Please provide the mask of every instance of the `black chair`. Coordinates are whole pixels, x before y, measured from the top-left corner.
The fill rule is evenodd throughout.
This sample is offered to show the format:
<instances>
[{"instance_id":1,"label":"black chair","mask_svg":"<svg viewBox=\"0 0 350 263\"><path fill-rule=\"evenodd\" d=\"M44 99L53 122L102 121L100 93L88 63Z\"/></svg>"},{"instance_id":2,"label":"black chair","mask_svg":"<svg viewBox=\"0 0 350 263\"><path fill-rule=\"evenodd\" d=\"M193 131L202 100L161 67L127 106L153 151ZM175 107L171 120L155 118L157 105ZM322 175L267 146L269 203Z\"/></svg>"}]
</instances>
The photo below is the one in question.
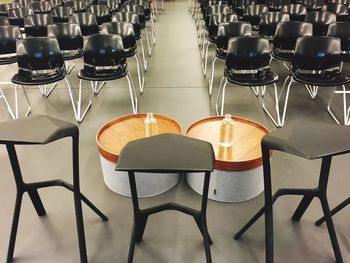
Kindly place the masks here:
<instances>
[{"instance_id":1,"label":"black chair","mask_svg":"<svg viewBox=\"0 0 350 263\"><path fill-rule=\"evenodd\" d=\"M270 45L268 39L260 37L236 37L229 39L227 56L225 64L224 75L222 78L216 101L216 111L217 115L223 115L224 111L225 89L228 81L233 84L236 84L241 86L258 87L262 86L265 87L269 85L274 85L275 92L277 92L276 82L278 81L278 75L270 70ZM221 107L220 112L218 105L221 98Z\"/></svg>"},{"instance_id":2,"label":"black chair","mask_svg":"<svg viewBox=\"0 0 350 263\"><path fill-rule=\"evenodd\" d=\"M49 14L52 8L52 6L50 2L48 1L40 1L38 2L34 2L30 4L30 8L34 11L35 14Z\"/></svg>"},{"instance_id":3,"label":"black chair","mask_svg":"<svg viewBox=\"0 0 350 263\"><path fill-rule=\"evenodd\" d=\"M131 263L133 259L135 244L141 242L149 216L167 210L175 210L184 213L193 217L203 237L207 263L212 263L210 248L212 241L209 235L208 230L206 217L208 193L211 172L214 168L215 157L213 149L210 143L183 136L172 134L164 134L130 142L125 146L120 154L116 168L117 171L128 171L134 214L134 221L128 257L128 262ZM137 189L135 178L138 172L149 173L205 173L203 188L203 192L200 211L174 203L163 204L153 207L143 209L139 208Z\"/></svg>"},{"instance_id":4,"label":"black chair","mask_svg":"<svg viewBox=\"0 0 350 263\"><path fill-rule=\"evenodd\" d=\"M289 21L289 15L285 13L279 12L266 12L262 14L261 15L261 16L259 28L259 35L261 36L268 37L271 41L274 37L276 32L277 23Z\"/></svg>"},{"instance_id":5,"label":"black chair","mask_svg":"<svg viewBox=\"0 0 350 263\"><path fill-rule=\"evenodd\" d=\"M8 3L0 4L0 16L2 16L7 17L8 15L8 11L11 9L15 8L20 7L19 3L14 2L12 3Z\"/></svg>"},{"instance_id":6,"label":"black chair","mask_svg":"<svg viewBox=\"0 0 350 263\"><path fill-rule=\"evenodd\" d=\"M98 3L100 5L106 5L109 9L111 13L112 14L119 11L119 10L121 3L119 0L99 0Z\"/></svg>"},{"instance_id":7,"label":"black chair","mask_svg":"<svg viewBox=\"0 0 350 263\"><path fill-rule=\"evenodd\" d=\"M327 36L338 38L341 40L341 51L342 61L345 62L350 62L350 22L337 22L329 25Z\"/></svg>"},{"instance_id":8,"label":"black chair","mask_svg":"<svg viewBox=\"0 0 350 263\"><path fill-rule=\"evenodd\" d=\"M81 89L83 79L84 80L89 81L93 84L94 81L96 83L110 81L126 77L128 81L133 113L137 113L137 97L131 75L128 71L126 57L123 45L123 40L121 36L117 35L102 34L100 35L94 35L84 38L84 67L77 76L81 79L79 85ZM92 89L95 95L99 93L103 85L99 87L96 85L92 85Z\"/></svg>"},{"instance_id":9,"label":"black chair","mask_svg":"<svg viewBox=\"0 0 350 263\"><path fill-rule=\"evenodd\" d=\"M313 24L313 35L316 36L325 36L327 33L329 24L336 22L336 16L335 14L330 12L315 11L313 12L308 12L305 18L305 22L308 22Z\"/></svg>"},{"instance_id":10,"label":"black chair","mask_svg":"<svg viewBox=\"0 0 350 263\"><path fill-rule=\"evenodd\" d=\"M141 66L141 60L139 55L137 52L137 47L136 38L135 38L133 25L131 23L123 22L112 22L110 23L106 23L102 25L101 32L103 34L113 34L121 36L123 41L123 47L125 52L126 58L133 57L135 58L137 67L138 77L139 83L139 87L141 94L143 93L144 85L144 77Z\"/></svg>"},{"instance_id":11,"label":"black chair","mask_svg":"<svg viewBox=\"0 0 350 263\"><path fill-rule=\"evenodd\" d=\"M304 21L307 11L306 6L302 4L289 4L291 5L286 5L282 7L281 12L289 14L290 21Z\"/></svg>"},{"instance_id":12,"label":"black chair","mask_svg":"<svg viewBox=\"0 0 350 263\"><path fill-rule=\"evenodd\" d=\"M12 77L12 82L21 86L39 86L40 90L43 95L47 94L46 85L55 83L64 79L67 85L69 94L75 117L78 122L81 122L87 111L91 105L91 99L86 110L81 115L81 90L79 90L79 97L75 98L69 78L66 72L65 64L61 53L57 39L48 37L35 37L31 38L23 39L17 41L17 60L19 69L17 74Z\"/></svg>"},{"instance_id":13,"label":"black chair","mask_svg":"<svg viewBox=\"0 0 350 263\"><path fill-rule=\"evenodd\" d=\"M63 1L59 0L47 0L51 5L52 7L61 6L63 5Z\"/></svg>"},{"instance_id":14,"label":"black chair","mask_svg":"<svg viewBox=\"0 0 350 263\"><path fill-rule=\"evenodd\" d=\"M246 22L249 22L252 26L253 30L257 30L260 23L260 19L262 14L269 11L267 6L265 5L250 5L246 7L242 20Z\"/></svg>"},{"instance_id":15,"label":"black chair","mask_svg":"<svg viewBox=\"0 0 350 263\"><path fill-rule=\"evenodd\" d=\"M90 208L104 221L108 221L108 218L97 208L80 192L79 171L79 130L77 126L73 124L45 116L36 116L25 119L16 120L0 123L0 144L6 145L6 147L10 161L17 189L16 200L7 255L7 262L12 262L14 251L23 194L27 192L39 217L46 215L46 211L39 195L38 190L44 188L56 186L65 188L74 193L74 198L75 214L78 234L80 257L81 262L88 262L87 256L83 217L82 206L82 201ZM50 143L68 137L72 137L72 147L73 185L61 179L27 183L25 183L22 174L15 147L17 145L24 147L27 145L45 145Z\"/></svg>"},{"instance_id":16,"label":"black chair","mask_svg":"<svg viewBox=\"0 0 350 263\"><path fill-rule=\"evenodd\" d=\"M0 65L9 65L13 64L17 62L16 49L16 44L17 40L22 39L22 35L18 26L0 26ZM14 89L15 103L15 111L13 111L0 86L0 93L7 107L8 112L13 119L17 119L19 117L18 108L18 85L15 85ZM25 96L26 102L28 106L28 109L25 115L26 117L30 114L31 110L27 95L24 89L23 89ZM0 84L5 85L12 84L12 82L6 82L2 81Z\"/></svg>"},{"instance_id":17,"label":"black chair","mask_svg":"<svg viewBox=\"0 0 350 263\"><path fill-rule=\"evenodd\" d=\"M246 9L247 6L251 5L255 5L257 4L257 0L237 0L233 2L235 3L234 4L233 9L237 14L240 17L242 17L245 9Z\"/></svg>"},{"instance_id":18,"label":"black chair","mask_svg":"<svg viewBox=\"0 0 350 263\"><path fill-rule=\"evenodd\" d=\"M272 11L281 11L281 10L283 6L292 4L292 0L270 0L269 3L269 10Z\"/></svg>"},{"instance_id":19,"label":"black chair","mask_svg":"<svg viewBox=\"0 0 350 263\"><path fill-rule=\"evenodd\" d=\"M307 9L307 12L317 11L321 11L322 7L325 5L325 1L323 0L302 0L302 2L301 3L305 5Z\"/></svg>"},{"instance_id":20,"label":"black chair","mask_svg":"<svg viewBox=\"0 0 350 263\"><path fill-rule=\"evenodd\" d=\"M34 14L32 15L26 16L24 19L24 25L25 33L27 36L38 37L46 37L47 35L47 26L53 24L54 24L54 22L52 16L48 14Z\"/></svg>"},{"instance_id":21,"label":"black chair","mask_svg":"<svg viewBox=\"0 0 350 263\"><path fill-rule=\"evenodd\" d=\"M87 8L87 12L89 12L95 14L98 25L102 25L104 23L111 22L111 17L109 8L105 5L92 5Z\"/></svg>"},{"instance_id":22,"label":"black chair","mask_svg":"<svg viewBox=\"0 0 350 263\"><path fill-rule=\"evenodd\" d=\"M327 188L332 157L348 153L350 152L350 137L348 136L350 132L350 128L348 127L324 123L308 122L303 122L299 121L290 127L286 127L272 132L262 139L262 148L264 172L264 186L265 206L239 231L235 234L234 238L239 239L265 212L265 238L266 262L270 263L274 262L273 219L273 204L279 197L285 195L304 196L292 217L292 221L300 221L303 215L314 198L319 198L327 224L328 231L337 263L344 262L341 253L332 219L327 196ZM321 170L317 187L308 189L290 188L282 188L277 190L272 197L270 153L273 150L278 151L301 157L309 160L322 159Z\"/></svg>"},{"instance_id":23,"label":"black chair","mask_svg":"<svg viewBox=\"0 0 350 263\"><path fill-rule=\"evenodd\" d=\"M86 12L86 8L87 8L85 1L77 0L73 0L75 1L68 1L64 3L64 7L65 6L73 8L74 12L77 13L82 13Z\"/></svg>"},{"instance_id":24,"label":"black chair","mask_svg":"<svg viewBox=\"0 0 350 263\"><path fill-rule=\"evenodd\" d=\"M212 94L212 90L215 70L215 64L217 59L226 60L228 47L228 43L230 38L241 36L252 36L252 29L250 24L245 22L231 22L229 23L221 23L218 28L216 43L216 51L212 59L211 72L211 76L209 80L209 96L213 95Z\"/></svg>"},{"instance_id":25,"label":"black chair","mask_svg":"<svg viewBox=\"0 0 350 263\"><path fill-rule=\"evenodd\" d=\"M75 24L79 24L81 31L81 32L83 36L87 36L97 34L99 33L99 26L97 22L96 16L95 14L87 13L75 13L69 17L69 23Z\"/></svg>"},{"instance_id":26,"label":"black chair","mask_svg":"<svg viewBox=\"0 0 350 263\"><path fill-rule=\"evenodd\" d=\"M223 23L233 22L237 22L238 18L236 14L234 13L224 13L220 14L215 14L210 16L210 20L208 28L208 37L204 39L202 54L202 67L204 76L206 76L208 59L208 52L209 46L210 44L215 45L217 37L219 25Z\"/></svg>"},{"instance_id":27,"label":"black chair","mask_svg":"<svg viewBox=\"0 0 350 263\"><path fill-rule=\"evenodd\" d=\"M141 36L141 26L139 21L139 17L136 13L132 12L118 12L114 14L112 18L112 22L124 22L131 23L133 26L134 30L134 34L137 41L140 41L141 46L141 50L143 59L144 67L145 72L146 72L148 67L144 49L144 45Z\"/></svg>"},{"instance_id":28,"label":"black chair","mask_svg":"<svg viewBox=\"0 0 350 263\"><path fill-rule=\"evenodd\" d=\"M324 6L323 5L322 11L327 11L336 14L336 20L339 21L346 21L348 16L348 6L343 4L336 4L330 3Z\"/></svg>"},{"instance_id":29,"label":"black chair","mask_svg":"<svg viewBox=\"0 0 350 263\"><path fill-rule=\"evenodd\" d=\"M10 25L9 19L6 17L0 17L0 26L6 26Z\"/></svg>"},{"instance_id":30,"label":"black chair","mask_svg":"<svg viewBox=\"0 0 350 263\"><path fill-rule=\"evenodd\" d=\"M150 44L149 36L148 31L146 24L146 18L144 6L140 5L124 5L120 8L120 12L133 12L137 14L138 15L141 28L141 32L143 32L145 33L148 50L149 57L151 57L152 53L152 48Z\"/></svg>"},{"instance_id":31,"label":"black chair","mask_svg":"<svg viewBox=\"0 0 350 263\"><path fill-rule=\"evenodd\" d=\"M335 87L329 100L327 108L333 119L339 124L340 122L333 113L331 109L331 105L334 94L337 92L337 87L342 87L342 90L338 93L342 93L343 97L344 124L349 124L348 110L346 104L346 89L345 85L349 83L350 79L345 74L341 73L341 46L340 39L331 37L321 36L315 36L311 37L303 37L298 39L292 62L292 75L288 84L283 85L287 87L285 103L284 104L281 125L279 126L283 126L285 118L290 88L293 82L297 82L308 86L315 87L317 92L318 87Z\"/></svg>"},{"instance_id":32,"label":"black chair","mask_svg":"<svg viewBox=\"0 0 350 263\"><path fill-rule=\"evenodd\" d=\"M12 25L15 25L20 27L21 28L25 27L24 26L24 18L29 15L33 15L34 13L34 12L31 8L25 7L19 7L15 8L9 9L8 14L9 23Z\"/></svg>"},{"instance_id":33,"label":"black chair","mask_svg":"<svg viewBox=\"0 0 350 263\"><path fill-rule=\"evenodd\" d=\"M70 14L71 16L74 12L74 10L72 7L64 6L56 6L51 9L51 14L55 23L67 23L69 20Z\"/></svg>"}]
</instances>

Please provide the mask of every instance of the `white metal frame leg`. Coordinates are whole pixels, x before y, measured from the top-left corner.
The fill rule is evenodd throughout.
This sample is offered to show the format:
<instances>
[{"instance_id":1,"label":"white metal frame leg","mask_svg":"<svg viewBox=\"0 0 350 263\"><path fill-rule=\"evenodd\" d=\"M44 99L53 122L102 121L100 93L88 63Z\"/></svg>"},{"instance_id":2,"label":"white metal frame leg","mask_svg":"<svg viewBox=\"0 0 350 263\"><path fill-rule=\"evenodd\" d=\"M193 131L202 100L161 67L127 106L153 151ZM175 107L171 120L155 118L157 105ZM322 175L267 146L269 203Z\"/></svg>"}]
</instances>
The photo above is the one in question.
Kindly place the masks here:
<instances>
[{"instance_id":1,"label":"white metal frame leg","mask_svg":"<svg viewBox=\"0 0 350 263\"><path fill-rule=\"evenodd\" d=\"M74 98L72 86L69 79L67 75L66 75L64 79L65 79L67 86L73 109L75 117L77 122L82 122L86 114L91 107L92 103L92 100L90 99L88 104L85 110L81 113L82 112L81 108L81 104L82 100L81 101L82 93L82 80L81 78L79 84L78 99Z\"/></svg>"},{"instance_id":2,"label":"white metal frame leg","mask_svg":"<svg viewBox=\"0 0 350 263\"><path fill-rule=\"evenodd\" d=\"M331 109L331 103L335 94L342 94L343 96L343 119L344 125L350 125L350 105L348 108L347 104L346 95L349 94L350 94L350 91L347 91L345 85L342 85L342 90L337 90L337 87L333 89L332 93L329 100L327 107L327 110L337 124L340 124L340 122Z\"/></svg>"},{"instance_id":3,"label":"white metal frame leg","mask_svg":"<svg viewBox=\"0 0 350 263\"><path fill-rule=\"evenodd\" d=\"M138 78L139 84L140 93L143 94L144 88L144 79L145 81L144 77L141 67L141 61L138 53L135 53L134 57L136 61L137 70L138 74Z\"/></svg>"},{"instance_id":4,"label":"white metal frame leg","mask_svg":"<svg viewBox=\"0 0 350 263\"><path fill-rule=\"evenodd\" d=\"M98 95L106 83L106 81L104 81L99 85L100 82L98 81L90 81L93 93L95 94L93 95Z\"/></svg>"},{"instance_id":5,"label":"white metal frame leg","mask_svg":"<svg viewBox=\"0 0 350 263\"><path fill-rule=\"evenodd\" d=\"M126 76L127 80L128 80L129 90L131 101L133 113L136 114L137 112L137 95L134 86L132 78L129 72L128 72Z\"/></svg>"},{"instance_id":6,"label":"white metal frame leg","mask_svg":"<svg viewBox=\"0 0 350 263\"><path fill-rule=\"evenodd\" d=\"M4 94L2 89L0 87L0 92L1 96L5 103L7 107L8 112L13 119L15 119L15 116L10 105L9 104L9 103Z\"/></svg>"},{"instance_id":7,"label":"white metal frame leg","mask_svg":"<svg viewBox=\"0 0 350 263\"><path fill-rule=\"evenodd\" d=\"M152 48L150 44L148 32L147 28L148 27L144 28L144 32L146 36L147 45L148 47L148 52L150 58L152 55Z\"/></svg>"},{"instance_id":8,"label":"white metal frame leg","mask_svg":"<svg viewBox=\"0 0 350 263\"><path fill-rule=\"evenodd\" d=\"M221 80L220 87L217 95L216 106L216 112L217 116L222 115L223 115L224 108L225 92L226 87L227 83L228 82L226 77L224 75ZM218 105L219 103L221 97L221 101L220 114L219 113L219 107Z\"/></svg>"},{"instance_id":9,"label":"white metal frame leg","mask_svg":"<svg viewBox=\"0 0 350 263\"><path fill-rule=\"evenodd\" d=\"M150 23L152 35L153 44L155 47L156 43L156 39L155 30L155 26L153 18L153 16L151 13L151 18Z\"/></svg>"},{"instance_id":10,"label":"white metal frame leg","mask_svg":"<svg viewBox=\"0 0 350 263\"><path fill-rule=\"evenodd\" d=\"M202 60L202 68L204 77L206 76L208 60L208 52L209 46L211 43L207 40L206 39L205 47L205 51L204 56ZM204 47L204 43L203 46ZM204 48L202 49L204 50Z\"/></svg>"},{"instance_id":11,"label":"white metal frame leg","mask_svg":"<svg viewBox=\"0 0 350 263\"><path fill-rule=\"evenodd\" d=\"M213 95L212 94L213 84L214 78L215 68L215 64L218 58L217 58L216 54L214 54L212 60L211 71L211 75L209 79L209 96Z\"/></svg>"},{"instance_id":12,"label":"white metal frame leg","mask_svg":"<svg viewBox=\"0 0 350 263\"><path fill-rule=\"evenodd\" d=\"M148 69L147 65L148 67L148 62L145 55L144 46L142 39L140 38L139 40L141 44L141 48L143 60L144 67L144 71L147 72L147 67Z\"/></svg>"}]
</instances>

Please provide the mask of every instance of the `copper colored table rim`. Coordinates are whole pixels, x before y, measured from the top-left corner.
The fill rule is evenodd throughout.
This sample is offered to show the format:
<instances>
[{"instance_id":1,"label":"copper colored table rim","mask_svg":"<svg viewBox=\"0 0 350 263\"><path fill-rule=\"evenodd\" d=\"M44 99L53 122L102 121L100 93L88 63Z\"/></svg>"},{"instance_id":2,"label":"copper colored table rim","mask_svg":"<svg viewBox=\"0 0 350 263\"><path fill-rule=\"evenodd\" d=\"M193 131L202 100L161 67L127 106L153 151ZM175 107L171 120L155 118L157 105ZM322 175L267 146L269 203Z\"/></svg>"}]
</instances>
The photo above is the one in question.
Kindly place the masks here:
<instances>
[{"instance_id":1,"label":"copper colored table rim","mask_svg":"<svg viewBox=\"0 0 350 263\"><path fill-rule=\"evenodd\" d=\"M97 133L96 137L96 141L98 148L99 153L106 159L111 162L115 163L118 161L119 155L117 154L112 153L107 150L100 144L99 139L100 135L107 129L116 123L125 120L132 118L144 116L145 118L147 113L139 113L135 114L132 114L119 117L108 122L101 127ZM160 118L168 120L172 122L178 127L180 132L179 134L182 134L182 128L180 124L174 119L168 116L156 113L153 113L156 118Z\"/></svg>"},{"instance_id":2,"label":"copper colored table rim","mask_svg":"<svg viewBox=\"0 0 350 263\"><path fill-rule=\"evenodd\" d=\"M243 171L253 169L258 167L262 165L263 164L263 160L262 155L261 157L244 161L236 161L234 162L218 160L215 161L215 168L216 170L227 171ZM270 131L266 128L260 124L254 121L240 117L236 116L232 116L232 118L240 121L241 122L250 124L266 132L266 134L270 133ZM187 128L186 132L186 136L191 129L201 123L204 123L211 120L221 120L225 117L223 116L216 116L212 117L208 117L197 121L193 123ZM270 155L271 157L272 152L271 150Z\"/></svg>"}]
</instances>

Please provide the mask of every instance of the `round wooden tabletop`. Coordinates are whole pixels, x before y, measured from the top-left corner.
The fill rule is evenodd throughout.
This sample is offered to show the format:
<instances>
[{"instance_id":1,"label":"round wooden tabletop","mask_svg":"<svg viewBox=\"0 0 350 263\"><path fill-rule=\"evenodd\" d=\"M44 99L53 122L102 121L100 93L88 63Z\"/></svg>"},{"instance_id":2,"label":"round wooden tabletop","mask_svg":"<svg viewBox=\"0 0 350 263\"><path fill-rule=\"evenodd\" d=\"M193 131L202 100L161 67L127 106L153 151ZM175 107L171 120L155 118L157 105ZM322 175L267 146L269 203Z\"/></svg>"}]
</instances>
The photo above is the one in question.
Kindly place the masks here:
<instances>
[{"instance_id":1,"label":"round wooden tabletop","mask_svg":"<svg viewBox=\"0 0 350 263\"><path fill-rule=\"evenodd\" d=\"M227 148L219 146L220 132L220 127L223 116L218 116L216 117L211 117L200 120L192 124L187 130L186 135L190 137L210 142L213 146L216 157L215 169L226 171L241 171L256 168L262 164L261 141L264 136L269 133L269 130L257 123L250 120L238 117L232 117L234 122L233 143L232 147Z\"/></svg>"},{"instance_id":2,"label":"round wooden tabletop","mask_svg":"<svg viewBox=\"0 0 350 263\"><path fill-rule=\"evenodd\" d=\"M105 124L98 132L96 138L98 149L101 155L106 159L112 162L116 162L122 149L128 142L139 139L144 138L146 134L144 120L146 117L146 113L139 113L137 114L127 115L113 120ZM182 134L182 129L179 123L173 119L169 117L163 115L157 114L153 114L157 122L158 134L169 133Z\"/></svg>"}]
</instances>

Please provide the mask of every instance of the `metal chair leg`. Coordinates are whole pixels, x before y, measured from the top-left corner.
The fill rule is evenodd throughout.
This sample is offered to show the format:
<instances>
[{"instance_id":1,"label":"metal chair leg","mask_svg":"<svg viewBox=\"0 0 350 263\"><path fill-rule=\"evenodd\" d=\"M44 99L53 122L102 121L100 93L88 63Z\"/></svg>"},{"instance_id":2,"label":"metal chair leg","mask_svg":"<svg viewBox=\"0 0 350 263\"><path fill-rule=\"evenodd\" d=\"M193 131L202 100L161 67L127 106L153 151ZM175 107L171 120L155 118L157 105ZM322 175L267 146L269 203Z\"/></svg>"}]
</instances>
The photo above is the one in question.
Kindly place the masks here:
<instances>
[{"instance_id":1,"label":"metal chair leg","mask_svg":"<svg viewBox=\"0 0 350 263\"><path fill-rule=\"evenodd\" d=\"M137 70L138 74L139 87L141 94L143 94L144 86L144 76L142 72L141 65L141 63L139 55L136 53L134 56L134 57L136 61Z\"/></svg>"},{"instance_id":2,"label":"metal chair leg","mask_svg":"<svg viewBox=\"0 0 350 263\"><path fill-rule=\"evenodd\" d=\"M135 115L137 112L137 97L132 78L129 72L128 72L126 76L127 80L128 80L129 88L130 95L131 101L133 112Z\"/></svg>"},{"instance_id":3,"label":"metal chair leg","mask_svg":"<svg viewBox=\"0 0 350 263\"><path fill-rule=\"evenodd\" d=\"M216 103L216 107L215 105L216 111L216 115L219 116L219 109L218 105L221 98L222 91L223 87L223 84L225 80L227 81L225 76L223 76L221 80L217 96Z\"/></svg>"},{"instance_id":4,"label":"metal chair leg","mask_svg":"<svg viewBox=\"0 0 350 263\"><path fill-rule=\"evenodd\" d=\"M147 64L147 58L146 60L144 46L142 39L140 39L141 47L142 55L143 59L144 67L145 72L147 72L147 66L148 62Z\"/></svg>"},{"instance_id":5,"label":"metal chair leg","mask_svg":"<svg viewBox=\"0 0 350 263\"><path fill-rule=\"evenodd\" d=\"M150 58L152 54L152 48L150 44L148 32L147 28L144 29L144 30L146 37L147 44L148 48L148 52Z\"/></svg>"},{"instance_id":6,"label":"metal chair leg","mask_svg":"<svg viewBox=\"0 0 350 263\"><path fill-rule=\"evenodd\" d=\"M211 75L209 79L209 96L213 95L212 94L213 84L214 79L215 67L215 63L217 60L217 58L215 54L214 53L212 60L211 71Z\"/></svg>"},{"instance_id":7,"label":"metal chair leg","mask_svg":"<svg viewBox=\"0 0 350 263\"><path fill-rule=\"evenodd\" d=\"M267 108L265 104L265 96L263 97L262 102L263 109L275 125L277 127L279 127L281 123L280 111L279 106L279 102L277 86L274 82L274 96L275 110L277 118L277 120L275 119ZM287 102L287 99L286 100Z\"/></svg>"}]
</instances>

